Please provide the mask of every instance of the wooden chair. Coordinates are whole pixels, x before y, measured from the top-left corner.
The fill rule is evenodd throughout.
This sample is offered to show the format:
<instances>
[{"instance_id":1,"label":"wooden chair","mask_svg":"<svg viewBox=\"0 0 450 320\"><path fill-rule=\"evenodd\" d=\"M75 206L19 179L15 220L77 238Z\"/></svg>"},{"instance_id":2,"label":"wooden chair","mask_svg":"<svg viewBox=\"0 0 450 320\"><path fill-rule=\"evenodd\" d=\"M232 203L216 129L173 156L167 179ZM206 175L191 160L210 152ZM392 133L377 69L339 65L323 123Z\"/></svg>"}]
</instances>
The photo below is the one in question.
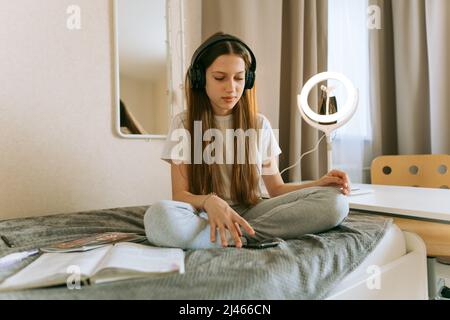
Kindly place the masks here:
<instances>
[{"instance_id":1,"label":"wooden chair","mask_svg":"<svg viewBox=\"0 0 450 320\"><path fill-rule=\"evenodd\" d=\"M380 156L373 160L371 167L371 180L372 184L406 186L449 189L450 185L450 155L406 155ZM422 221L404 218L394 218L395 223L403 230L414 232L421 236L426 243L428 256L438 257L438 261L445 263L449 263L450 249L447 244L450 242L450 225L427 221ZM441 254L445 250L445 257Z\"/></svg>"},{"instance_id":2,"label":"wooden chair","mask_svg":"<svg viewBox=\"0 0 450 320\"><path fill-rule=\"evenodd\" d=\"M397 155L395 156L380 156L373 160L371 167L371 178L372 184L391 185L450 189L450 155Z\"/></svg>"}]
</instances>

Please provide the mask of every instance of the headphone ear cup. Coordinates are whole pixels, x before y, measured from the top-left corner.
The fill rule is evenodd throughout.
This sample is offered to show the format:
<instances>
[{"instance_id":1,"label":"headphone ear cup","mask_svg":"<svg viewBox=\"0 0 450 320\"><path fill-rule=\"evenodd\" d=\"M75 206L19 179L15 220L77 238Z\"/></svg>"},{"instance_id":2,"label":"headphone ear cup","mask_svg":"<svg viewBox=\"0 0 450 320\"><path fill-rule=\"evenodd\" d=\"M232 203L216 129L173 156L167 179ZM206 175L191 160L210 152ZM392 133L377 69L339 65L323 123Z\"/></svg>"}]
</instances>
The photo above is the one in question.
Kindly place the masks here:
<instances>
[{"instance_id":1,"label":"headphone ear cup","mask_svg":"<svg viewBox=\"0 0 450 320\"><path fill-rule=\"evenodd\" d=\"M246 74L245 89L252 89L254 85L255 79L255 75L254 71L248 71Z\"/></svg>"},{"instance_id":2,"label":"headphone ear cup","mask_svg":"<svg viewBox=\"0 0 450 320\"><path fill-rule=\"evenodd\" d=\"M194 81L193 77L194 77L192 68L191 66L188 70L189 83L191 88L194 88Z\"/></svg>"},{"instance_id":3,"label":"headphone ear cup","mask_svg":"<svg viewBox=\"0 0 450 320\"><path fill-rule=\"evenodd\" d=\"M205 74L201 68L200 67L197 71L198 83L198 89L202 89L205 88L206 84Z\"/></svg>"},{"instance_id":4,"label":"headphone ear cup","mask_svg":"<svg viewBox=\"0 0 450 320\"><path fill-rule=\"evenodd\" d=\"M198 75L196 68L191 68L190 71L191 87L191 88L196 89L198 86L198 79L197 75Z\"/></svg>"},{"instance_id":5,"label":"headphone ear cup","mask_svg":"<svg viewBox=\"0 0 450 320\"><path fill-rule=\"evenodd\" d=\"M196 67L191 67L189 70L189 75L191 86L191 88L196 89L200 89L204 87L204 82L202 72L200 68Z\"/></svg>"}]
</instances>

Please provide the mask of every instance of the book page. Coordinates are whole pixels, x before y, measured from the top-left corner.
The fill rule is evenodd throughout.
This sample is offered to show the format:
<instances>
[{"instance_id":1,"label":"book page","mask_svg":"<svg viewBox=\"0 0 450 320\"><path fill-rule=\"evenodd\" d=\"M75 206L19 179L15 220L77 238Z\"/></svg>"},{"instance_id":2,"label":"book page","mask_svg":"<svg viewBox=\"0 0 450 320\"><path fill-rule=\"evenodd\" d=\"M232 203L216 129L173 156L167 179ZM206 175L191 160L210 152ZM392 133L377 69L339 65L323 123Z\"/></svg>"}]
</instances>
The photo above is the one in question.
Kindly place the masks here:
<instances>
[{"instance_id":1,"label":"book page","mask_svg":"<svg viewBox=\"0 0 450 320\"><path fill-rule=\"evenodd\" d=\"M131 274L126 271L133 271L136 273L161 273L177 271L184 274L184 254L183 250L175 248L162 248L133 243L123 242L115 245L105 257L99 265L94 273L99 273L103 270L108 269L122 269L116 271L118 274L125 273Z\"/></svg>"},{"instance_id":2,"label":"book page","mask_svg":"<svg viewBox=\"0 0 450 320\"><path fill-rule=\"evenodd\" d=\"M97 266L105 255L113 246L108 246L85 252L67 253L44 253L38 258L19 272L8 278L4 282L0 284L0 290L7 289L14 289L38 287L42 287L51 285L64 284L73 273L74 268L68 270L69 267L74 266L78 268L82 277L88 277L92 275Z\"/></svg>"}]
</instances>

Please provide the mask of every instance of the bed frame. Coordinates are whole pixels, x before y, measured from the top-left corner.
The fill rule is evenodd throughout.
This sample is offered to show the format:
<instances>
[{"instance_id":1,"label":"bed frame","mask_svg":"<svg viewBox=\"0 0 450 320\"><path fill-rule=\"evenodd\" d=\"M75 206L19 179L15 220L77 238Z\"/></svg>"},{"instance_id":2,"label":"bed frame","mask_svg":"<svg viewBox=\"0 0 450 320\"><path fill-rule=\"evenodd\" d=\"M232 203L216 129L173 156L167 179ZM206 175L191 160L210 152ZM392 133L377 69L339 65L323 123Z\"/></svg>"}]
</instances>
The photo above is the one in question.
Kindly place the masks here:
<instances>
[{"instance_id":1,"label":"bed frame","mask_svg":"<svg viewBox=\"0 0 450 320\"><path fill-rule=\"evenodd\" d=\"M348 287L327 297L327 300L428 300L427 261L426 248L422 239L414 233L403 231L406 244L406 254L403 256L387 264L380 267L380 284L379 289L371 289L373 282L373 275L369 274Z\"/></svg>"}]
</instances>

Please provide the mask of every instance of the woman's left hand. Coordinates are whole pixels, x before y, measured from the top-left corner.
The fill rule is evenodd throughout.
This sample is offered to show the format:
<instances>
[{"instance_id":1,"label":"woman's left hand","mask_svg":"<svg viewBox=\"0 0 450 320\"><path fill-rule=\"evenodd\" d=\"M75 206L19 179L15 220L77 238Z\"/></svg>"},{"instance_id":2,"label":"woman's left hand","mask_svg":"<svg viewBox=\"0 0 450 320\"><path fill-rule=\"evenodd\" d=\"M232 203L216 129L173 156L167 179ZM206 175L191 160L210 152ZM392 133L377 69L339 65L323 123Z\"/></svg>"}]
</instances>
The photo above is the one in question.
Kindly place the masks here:
<instances>
[{"instance_id":1,"label":"woman's left hand","mask_svg":"<svg viewBox=\"0 0 450 320\"><path fill-rule=\"evenodd\" d=\"M324 176L316 181L316 185L319 186L335 186L339 187L342 191L343 194L346 195L350 194L351 187L348 175L345 172L337 170L332 170Z\"/></svg>"}]
</instances>

